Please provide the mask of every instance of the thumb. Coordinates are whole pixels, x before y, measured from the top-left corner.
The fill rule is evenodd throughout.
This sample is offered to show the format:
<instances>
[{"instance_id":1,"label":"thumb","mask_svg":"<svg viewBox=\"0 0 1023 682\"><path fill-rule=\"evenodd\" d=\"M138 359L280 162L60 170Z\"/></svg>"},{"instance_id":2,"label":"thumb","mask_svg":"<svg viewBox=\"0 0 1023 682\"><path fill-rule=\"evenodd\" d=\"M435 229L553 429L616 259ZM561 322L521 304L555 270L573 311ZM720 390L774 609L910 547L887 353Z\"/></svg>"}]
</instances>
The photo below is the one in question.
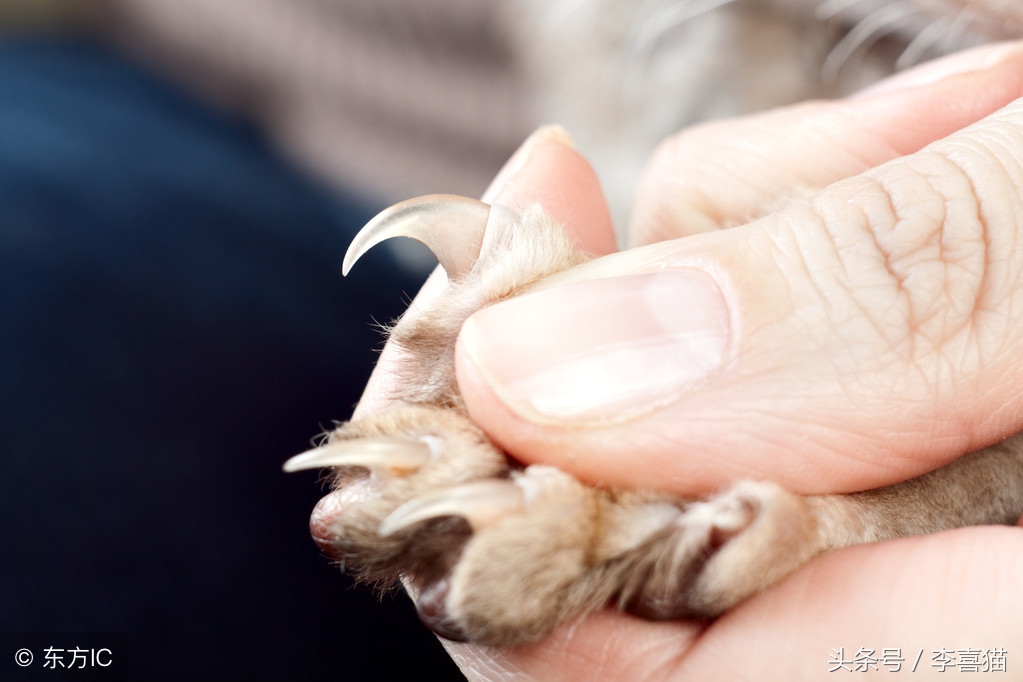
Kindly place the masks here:
<instances>
[{"instance_id":1,"label":"thumb","mask_svg":"<svg viewBox=\"0 0 1023 682\"><path fill-rule=\"evenodd\" d=\"M524 461L551 463L588 481L691 493L704 492L741 477L770 478L798 492L841 492L879 486L920 474L1023 428L1020 382L1023 373L1023 242L1019 218L1023 213L1023 102L1015 102L965 129L912 154L830 185L811 199L737 229L699 234L607 256L568 272L539 291L480 310L463 327L456 354L459 383L473 417L503 448ZM1017 67L1007 75L1006 102L1019 95L1023 78ZM971 80L961 82L967 97Z\"/></svg>"}]
</instances>

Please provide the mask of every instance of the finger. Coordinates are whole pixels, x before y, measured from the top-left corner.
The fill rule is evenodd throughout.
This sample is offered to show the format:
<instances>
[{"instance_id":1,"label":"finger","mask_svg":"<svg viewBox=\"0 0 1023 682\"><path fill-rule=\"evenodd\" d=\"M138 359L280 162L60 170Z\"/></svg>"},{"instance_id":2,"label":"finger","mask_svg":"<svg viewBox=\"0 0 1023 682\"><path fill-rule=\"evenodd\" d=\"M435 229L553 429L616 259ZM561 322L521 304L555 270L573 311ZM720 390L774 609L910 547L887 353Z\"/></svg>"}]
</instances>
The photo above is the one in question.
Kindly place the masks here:
<instances>
[{"instance_id":1,"label":"finger","mask_svg":"<svg viewBox=\"0 0 1023 682\"><path fill-rule=\"evenodd\" d=\"M963 529L872 545L862 545L822 556L772 590L727 616L707 631L680 667L680 677L712 681L742 678L768 657L777 664L770 678L790 680L819 680L823 671L846 672L856 665L850 662L861 649L873 649L877 664L868 672L890 672L895 666L884 664L883 648L898 649L888 657L893 664L900 655L905 659L900 672L909 673L916 664L914 679L940 679L959 671L955 665L941 672L939 650L951 650L955 660L961 650L1007 650L1010 660L1023 643L1023 624L1017 609L1023 601L1023 584L1017 579L1023 569L1023 532L1016 528L988 527Z\"/></svg>"},{"instance_id":2,"label":"finger","mask_svg":"<svg viewBox=\"0 0 1023 682\"><path fill-rule=\"evenodd\" d=\"M497 176L483 196L484 202L501 204L519 210L529 204L539 204L554 218L565 227L581 249L593 255L607 254L616 250L612 221L597 177L591 166L575 149L567 132L556 126L544 126L537 130L524 144Z\"/></svg>"},{"instance_id":3,"label":"finger","mask_svg":"<svg viewBox=\"0 0 1023 682\"><path fill-rule=\"evenodd\" d=\"M534 644L512 649L499 649L469 644L443 643L449 654L470 681L549 682L581 680L661 680L677 668L679 661L697 641L704 626L687 622L647 622L611 609L587 615L584 619L563 626L544 639Z\"/></svg>"},{"instance_id":4,"label":"finger","mask_svg":"<svg viewBox=\"0 0 1023 682\"><path fill-rule=\"evenodd\" d=\"M503 205L514 210L520 210L528 204L537 203L566 227L580 249L594 255L608 254L616 249L612 222L596 175L589 163L575 150L567 132L555 126L544 126L531 135L507 162L482 197L485 202ZM389 388L396 379L393 351L385 347L356 411L357 417L378 410L386 404L386 396L394 392ZM438 268L427 281L411 306L424 305L442 292L447 284L445 274Z\"/></svg>"},{"instance_id":5,"label":"finger","mask_svg":"<svg viewBox=\"0 0 1023 682\"><path fill-rule=\"evenodd\" d=\"M1013 528L990 527L965 529L849 548L821 556L767 591L747 601L703 630L690 623L648 623L609 611L593 615L580 624L560 629L550 640L516 650L498 651L463 644L448 648L470 680L666 679L730 680L747 679L821 680L830 672L892 672L902 658L900 672L921 679L942 679L957 667L942 673L934 652L983 649L989 665L1000 659L1012 667L1014 653L1023 643L1023 623L1018 616L1018 605L1023 602L1023 531ZM865 668L856 671L854 658Z\"/></svg>"},{"instance_id":6,"label":"finger","mask_svg":"<svg viewBox=\"0 0 1023 682\"><path fill-rule=\"evenodd\" d=\"M1023 366L1023 220L1023 101L1018 101L972 126L911 155L831 186L813 198L741 229L710 233L615 254L571 271L544 290L478 311L463 327L456 354L459 383L473 418L506 450L524 461L549 463L589 481L696 494L720 488L740 477L768 478L799 492L841 492L876 487L914 476L1023 429ZM1023 90L1023 73L1014 74L1015 91Z\"/></svg>"},{"instance_id":7,"label":"finger","mask_svg":"<svg viewBox=\"0 0 1023 682\"><path fill-rule=\"evenodd\" d=\"M649 162L639 184L629 237L630 245L634 246L742 224L777 210L808 193L918 149L993 112L1018 95L1014 74L1023 68L1023 42L981 47L921 66L897 76L852 99L834 102L810 102L737 120L710 123L685 130L662 143Z\"/></svg>"}]
</instances>

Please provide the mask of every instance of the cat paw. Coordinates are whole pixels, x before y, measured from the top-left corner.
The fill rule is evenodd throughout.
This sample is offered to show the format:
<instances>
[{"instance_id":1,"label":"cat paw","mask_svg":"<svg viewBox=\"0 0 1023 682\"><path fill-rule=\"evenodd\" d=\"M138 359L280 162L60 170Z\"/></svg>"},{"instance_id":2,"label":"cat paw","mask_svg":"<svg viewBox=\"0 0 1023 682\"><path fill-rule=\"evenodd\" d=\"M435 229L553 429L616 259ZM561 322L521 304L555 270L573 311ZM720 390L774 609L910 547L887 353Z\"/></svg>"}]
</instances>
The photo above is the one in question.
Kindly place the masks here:
<instances>
[{"instance_id":1,"label":"cat paw","mask_svg":"<svg viewBox=\"0 0 1023 682\"><path fill-rule=\"evenodd\" d=\"M713 618L773 584L822 551L817 510L813 499L795 495L777 485L767 482L742 481L714 497L685 505L681 514L654 540L629 557L620 598L621 606L630 613L651 620Z\"/></svg>"},{"instance_id":2,"label":"cat paw","mask_svg":"<svg viewBox=\"0 0 1023 682\"><path fill-rule=\"evenodd\" d=\"M428 523L414 530L397 525L399 520L411 518L413 504L425 505L443 492L473 482L501 480L509 475L510 465L504 454L493 446L473 423L446 408L429 405L402 405L341 426L332 433L325 444L288 460L285 471L327 467L335 468L334 491L321 501L311 520L312 536L319 546L356 578L384 586L405 575L436 575L459 549L470 528L463 522ZM469 501L461 500L465 509L472 509ZM447 499L449 506L457 500ZM418 512L428 513L429 507Z\"/></svg>"},{"instance_id":3,"label":"cat paw","mask_svg":"<svg viewBox=\"0 0 1023 682\"><path fill-rule=\"evenodd\" d=\"M809 556L814 521L804 500L772 484L746 482L704 502L587 487L565 473L547 466L520 467L506 458L468 419L450 410L429 406L396 406L382 413L342 426L327 445L293 459L290 468L337 466L337 490L322 501L313 516L312 533L320 547L354 576L381 585L403 578L412 589L422 621L443 637L506 646L540 639L561 623L611 603L647 619L713 617L786 574Z\"/></svg>"},{"instance_id":4,"label":"cat paw","mask_svg":"<svg viewBox=\"0 0 1023 682\"><path fill-rule=\"evenodd\" d=\"M392 367L397 385L385 408L340 426L323 446L289 460L286 470L328 467L335 469L334 489L313 512L310 531L319 546L356 578L385 587L402 580L412 589L422 621L444 637L510 646L540 638L561 623L609 603L649 619L714 616L786 574L816 551L810 503L768 483L742 483L706 501L589 487L555 468L521 465L508 458L467 416L455 379L453 349L464 319L485 305L527 291L532 284L586 260L563 231L536 207L519 214L454 197L427 197L392 206L364 227L346 256L344 269L380 240L399 235L420 239L436 252L449 277L447 290L428 306L413 306L391 332Z\"/></svg>"}]
</instances>

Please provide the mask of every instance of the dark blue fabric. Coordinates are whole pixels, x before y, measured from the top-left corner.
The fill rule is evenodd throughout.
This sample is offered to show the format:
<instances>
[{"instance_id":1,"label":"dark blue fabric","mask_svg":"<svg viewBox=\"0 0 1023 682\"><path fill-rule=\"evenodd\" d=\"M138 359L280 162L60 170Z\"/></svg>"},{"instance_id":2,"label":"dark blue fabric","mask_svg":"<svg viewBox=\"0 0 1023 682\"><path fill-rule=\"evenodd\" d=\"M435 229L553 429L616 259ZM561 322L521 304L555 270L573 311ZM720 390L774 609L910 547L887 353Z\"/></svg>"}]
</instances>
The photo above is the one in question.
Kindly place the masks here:
<instances>
[{"instance_id":1,"label":"dark blue fabric","mask_svg":"<svg viewBox=\"0 0 1023 682\"><path fill-rule=\"evenodd\" d=\"M210 110L112 54L84 44L6 39L0 43L0 540L0 632L55 632L53 647L75 646L63 632L112 631L126 633L113 655L126 679L369 679L398 679L412 670L449 678L457 674L431 636L420 630L404 600L384 610L365 592L352 591L307 538L307 515L321 492L314 473L285 476L279 466L333 420L347 417L365 382L381 340L370 322L394 317L419 283L375 252L346 281L340 277L339 262L350 238L373 210L332 194L283 164L246 124ZM6 679L14 639L0 636L0 678Z\"/></svg>"}]
</instances>

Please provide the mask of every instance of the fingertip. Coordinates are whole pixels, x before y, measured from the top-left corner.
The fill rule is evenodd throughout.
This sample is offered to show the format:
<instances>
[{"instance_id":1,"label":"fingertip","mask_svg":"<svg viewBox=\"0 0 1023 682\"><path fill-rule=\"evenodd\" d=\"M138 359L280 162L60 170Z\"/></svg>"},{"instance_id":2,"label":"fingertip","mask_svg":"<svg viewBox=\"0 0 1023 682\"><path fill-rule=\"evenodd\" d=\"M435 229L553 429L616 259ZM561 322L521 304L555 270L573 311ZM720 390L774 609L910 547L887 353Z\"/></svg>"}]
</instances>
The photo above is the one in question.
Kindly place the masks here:
<instances>
[{"instance_id":1,"label":"fingertip","mask_svg":"<svg viewBox=\"0 0 1023 682\"><path fill-rule=\"evenodd\" d=\"M514 208L527 204L539 204L556 220L564 226L582 250L593 255L602 255L616 251L616 244L613 225L598 177L589 162L573 147L568 132L557 126L544 126L531 135L503 168L482 198L489 203L499 203Z\"/></svg>"}]
</instances>

